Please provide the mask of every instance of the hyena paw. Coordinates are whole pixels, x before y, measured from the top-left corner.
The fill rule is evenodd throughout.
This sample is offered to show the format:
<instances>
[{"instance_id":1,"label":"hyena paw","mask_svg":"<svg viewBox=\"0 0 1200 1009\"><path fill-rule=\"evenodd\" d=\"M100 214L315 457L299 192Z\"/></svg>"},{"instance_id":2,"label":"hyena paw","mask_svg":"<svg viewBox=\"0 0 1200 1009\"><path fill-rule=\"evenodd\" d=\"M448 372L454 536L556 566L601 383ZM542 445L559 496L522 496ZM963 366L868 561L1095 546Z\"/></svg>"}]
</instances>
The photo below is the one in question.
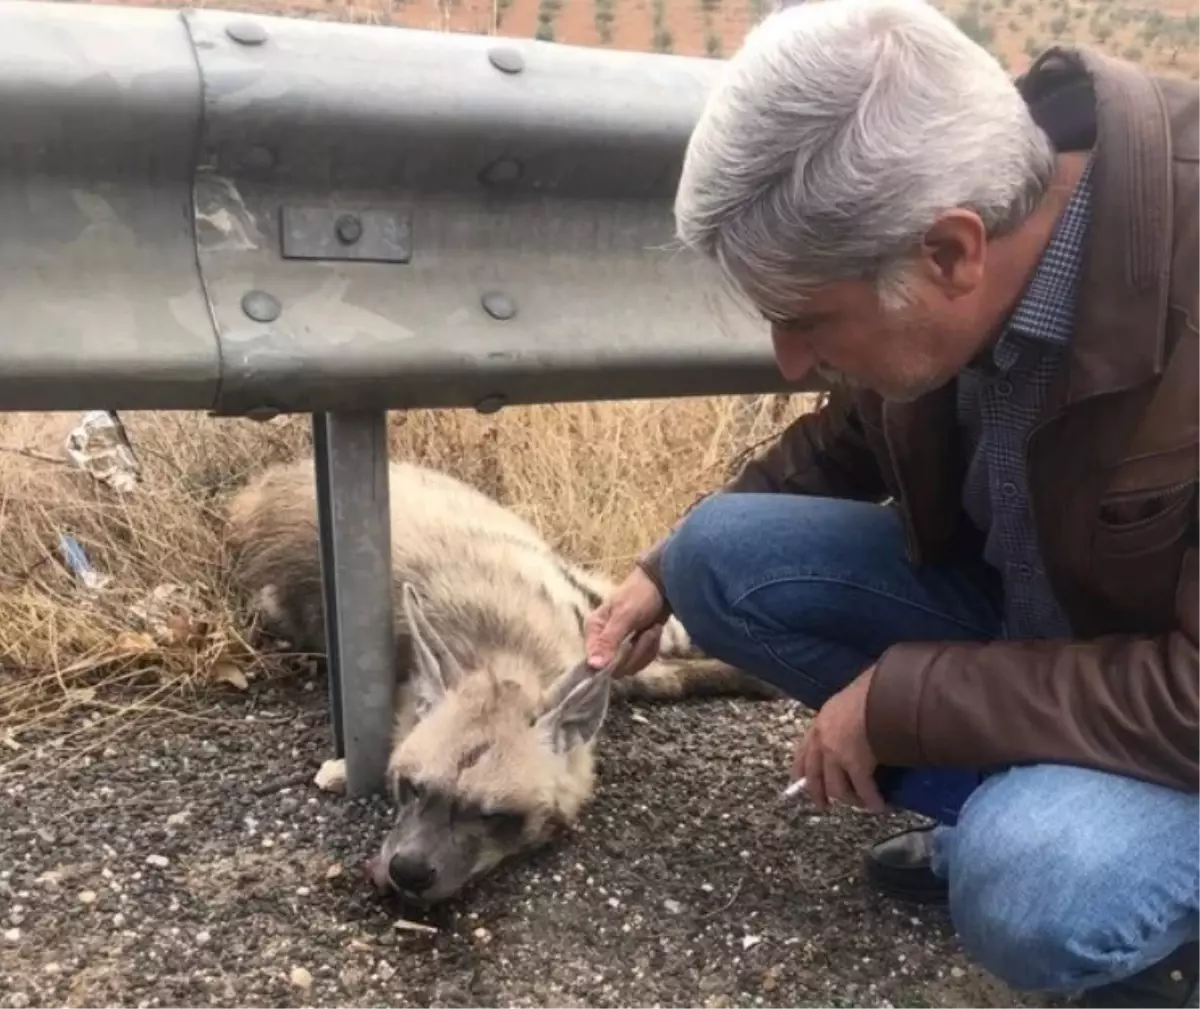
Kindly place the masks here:
<instances>
[{"instance_id":1,"label":"hyena paw","mask_svg":"<svg viewBox=\"0 0 1200 1009\"><path fill-rule=\"evenodd\" d=\"M686 630L676 617L672 616L664 623L659 648L659 658L666 660L681 660L703 658L703 653L694 643Z\"/></svg>"},{"instance_id":2,"label":"hyena paw","mask_svg":"<svg viewBox=\"0 0 1200 1009\"><path fill-rule=\"evenodd\" d=\"M313 780L316 785L323 790L338 793L344 792L346 784L346 763L344 758L327 760L323 762Z\"/></svg>"},{"instance_id":3,"label":"hyena paw","mask_svg":"<svg viewBox=\"0 0 1200 1009\"><path fill-rule=\"evenodd\" d=\"M680 669L655 661L632 676L617 681L623 688L620 694L625 700L674 700L682 697L684 684Z\"/></svg>"}]
</instances>

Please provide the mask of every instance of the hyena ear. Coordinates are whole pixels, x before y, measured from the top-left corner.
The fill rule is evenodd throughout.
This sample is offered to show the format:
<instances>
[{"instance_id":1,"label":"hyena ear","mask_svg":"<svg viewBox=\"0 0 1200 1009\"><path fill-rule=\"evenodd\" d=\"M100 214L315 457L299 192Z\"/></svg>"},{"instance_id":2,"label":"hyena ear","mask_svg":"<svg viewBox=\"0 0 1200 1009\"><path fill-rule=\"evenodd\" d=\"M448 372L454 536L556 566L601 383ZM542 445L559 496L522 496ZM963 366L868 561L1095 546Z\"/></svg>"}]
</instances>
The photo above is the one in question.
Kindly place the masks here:
<instances>
[{"instance_id":1,"label":"hyena ear","mask_svg":"<svg viewBox=\"0 0 1200 1009\"><path fill-rule=\"evenodd\" d=\"M460 666L426 616L415 588L405 581L402 588L402 601L406 625L410 634L413 659L411 681L415 692L417 716L422 718L458 683L462 675Z\"/></svg>"},{"instance_id":2,"label":"hyena ear","mask_svg":"<svg viewBox=\"0 0 1200 1009\"><path fill-rule=\"evenodd\" d=\"M577 747L591 742L598 733L606 716L611 692L611 677L608 670L593 671L585 662L565 674L551 686L545 710L537 720L537 726L546 736L555 752L564 754Z\"/></svg>"}]
</instances>

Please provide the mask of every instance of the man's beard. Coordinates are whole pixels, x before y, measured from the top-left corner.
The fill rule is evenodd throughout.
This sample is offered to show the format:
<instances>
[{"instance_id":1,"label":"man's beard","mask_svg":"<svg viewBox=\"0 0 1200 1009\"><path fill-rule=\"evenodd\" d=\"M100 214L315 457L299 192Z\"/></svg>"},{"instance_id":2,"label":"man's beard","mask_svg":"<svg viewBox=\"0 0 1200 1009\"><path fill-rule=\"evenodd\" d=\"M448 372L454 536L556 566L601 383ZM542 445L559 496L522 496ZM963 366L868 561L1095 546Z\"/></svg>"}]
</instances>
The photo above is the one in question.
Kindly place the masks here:
<instances>
[{"instance_id":1,"label":"man's beard","mask_svg":"<svg viewBox=\"0 0 1200 1009\"><path fill-rule=\"evenodd\" d=\"M901 387L892 387L885 390L873 388L871 389L886 400L898 403L910 403L941 387L955 376L951 374L945 376L931 375L919 380L913 380ZM832 367L819 362L813 369L830 390L839 389L851 393L857 393L866 388L863 383Z\"/></svg>"}]
</instances>

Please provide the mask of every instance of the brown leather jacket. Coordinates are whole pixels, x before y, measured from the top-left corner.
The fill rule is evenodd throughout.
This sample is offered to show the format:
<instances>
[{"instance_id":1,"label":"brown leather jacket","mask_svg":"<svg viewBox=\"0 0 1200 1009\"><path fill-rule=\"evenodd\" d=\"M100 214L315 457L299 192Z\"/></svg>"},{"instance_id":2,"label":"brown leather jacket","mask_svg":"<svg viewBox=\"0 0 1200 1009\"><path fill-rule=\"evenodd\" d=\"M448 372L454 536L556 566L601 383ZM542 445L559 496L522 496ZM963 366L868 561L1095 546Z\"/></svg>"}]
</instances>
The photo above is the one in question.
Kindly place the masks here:
<instances>
[{"instance_id":1,"label":"brown leather jacket","mask_svg":"<svg viewBox=\"0 0 1200 1009\"><path fill-rule=\"evenodd\" d=\"M1154 77L1130 64L1086 50L1063 47L1046 52L1019 83L1029 97L1090 81L1096 97L1094 202L1071 356L1048 408L1027 443L1030 498L1047 573L1075 632L1074 640L902 643L887 650L878 663L866 711L869 737L880 763L910 766L1064 762L1104 769L1190 791L1198 790L1198 437L1198 243L1198 120L1200 88L1193 82ZM944 557L959 514L963 473L952 383L909 405L884 402L874 393L833 394L825 407L794 422L764 454L751 462L722 492L786 492L871 500L893 498L903 513L913 562ZM661 542L638 561L656 580Z\"/></svg>"}]
</instances>

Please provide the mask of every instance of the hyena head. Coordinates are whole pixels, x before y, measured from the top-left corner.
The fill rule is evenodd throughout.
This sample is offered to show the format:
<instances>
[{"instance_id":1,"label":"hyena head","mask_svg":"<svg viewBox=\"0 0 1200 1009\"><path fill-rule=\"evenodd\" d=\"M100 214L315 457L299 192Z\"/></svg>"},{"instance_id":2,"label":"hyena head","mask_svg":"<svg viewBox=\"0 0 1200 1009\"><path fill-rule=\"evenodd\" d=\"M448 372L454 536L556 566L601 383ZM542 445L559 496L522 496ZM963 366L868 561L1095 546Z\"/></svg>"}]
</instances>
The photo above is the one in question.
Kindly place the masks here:
<instances>
[{"instance_id":1,"label":"hyena head","mask_svg":"<svg viewBox=\"0 0 1200 1009\"><path fill-rule=\"evenodd\" d=\"M571 822L590 794L593 781L592 745L607 712L613 669L592 670L584 663L564 672L543 693L537 673L515 656L497 655L487 669L463 669L429 622L413 589L405 584L402 601L414 655L408 687L416 723L390 755L387 781L396 809L394 822L371 868L376 885L427 905L445 900L508 857L545 842L558 824Z\"/></svg>"}]
</instances>

